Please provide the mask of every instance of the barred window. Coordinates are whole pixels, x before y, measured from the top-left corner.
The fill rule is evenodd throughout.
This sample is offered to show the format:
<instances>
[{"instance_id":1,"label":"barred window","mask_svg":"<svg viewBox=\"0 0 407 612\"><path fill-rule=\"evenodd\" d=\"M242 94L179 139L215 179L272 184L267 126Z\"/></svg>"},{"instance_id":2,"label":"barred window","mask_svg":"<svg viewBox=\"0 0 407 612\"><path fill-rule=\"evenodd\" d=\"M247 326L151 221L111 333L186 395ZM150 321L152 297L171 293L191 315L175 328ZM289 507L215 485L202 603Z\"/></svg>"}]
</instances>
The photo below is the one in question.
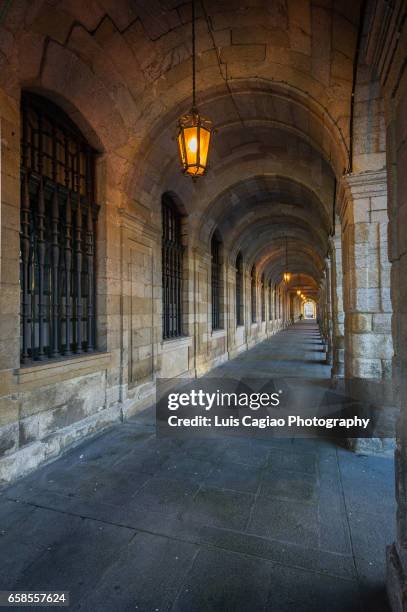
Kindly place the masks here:
<instances>
[{"instance_id":1,"label":"barred window","mask_svg":"<svg viewBox=\"0 0 407 612\"><path fill-rule=\"evenodd\" d=\"M162 287L163 317L163 339L168 339L182 336L182 282L183 260L183 251L181 231L181 216L175 204L170 196L166 194L162 197Z\"/></svg>"},{"instance_id":2,"label":"barred window","mask_svg":"<svg viewBox=\"0 0 407 612\"><path fill-rule=\"evenodd\" d=\"M236 259L236 323L238 327L244 324L243 299L243 259L241 253L239 253Z\"/></svg>"},{"instance_id":3,"label":"barred window","mask_svg":"<svg viewBox=\"0 0 407 612\"><path fill-rule=\"evenodd\" d=\"M94 201L95 153L78 129L62 110L47 99L23 91L21 105L22 124L21 161L21 221L20 244L21 326L21 363L93 351L96 347L95 312L95 267L96 225L99 208Z\"/></svg>"},{"instance_id":4,"label":"barred window","mask_svg":"<svg viewBox=\"0 0 407 612\"><path fill-rule=\"evenodd\" d=\"M265 320L265 309L266 311L265 304L265 280L264 273L261 278L261 292L262 296L261 297L262 301L261 304L261 308L262 322L266 321Z\"/></svg>"},{"instance_id":5,"label":"barred window","mask_svg":"<svg viewBox=\"0 0 407 612\"><path fill-rule=\"evenodd\" d=\"M221 243L220 239L215 233L212 238L211 245L211 282L212 304L212 330L221 329L220 312L221 282Z\"/></svg>"},{"instance_id":6,"label":"barred window","mask_svg":"<svg viewBox=\"0 0 407 612\"><path fill-rule=\"evenodd\" d=\"M256 310L257 305L256 296L256 271L255 266L254 264L251 270L251 313L252 323L255 323L257 319Z\"/></svg>"}]
</instances>

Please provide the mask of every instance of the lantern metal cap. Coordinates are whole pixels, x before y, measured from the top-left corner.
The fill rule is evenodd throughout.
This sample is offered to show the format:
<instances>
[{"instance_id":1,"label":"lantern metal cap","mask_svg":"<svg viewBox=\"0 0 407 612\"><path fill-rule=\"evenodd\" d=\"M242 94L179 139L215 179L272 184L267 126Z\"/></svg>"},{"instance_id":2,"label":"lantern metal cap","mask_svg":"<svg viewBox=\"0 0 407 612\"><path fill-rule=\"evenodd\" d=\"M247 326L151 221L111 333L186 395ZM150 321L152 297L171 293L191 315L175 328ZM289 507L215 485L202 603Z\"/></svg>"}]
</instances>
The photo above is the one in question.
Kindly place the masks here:
<instances>
[{"instance_id":1,"label":"lantern metal cap","mask_svg":"<svg viewBox=\"0 0 407 612\"><path fill-rule=\"evenodd\" d=\"M178 127L181 128L198 126L198 125L206 129L211 132L213 131L213 126L212 121L207 118L200 113L196 107L192 107L190 112L183 115L178 119Z\"/></svg>"}]
</instances>

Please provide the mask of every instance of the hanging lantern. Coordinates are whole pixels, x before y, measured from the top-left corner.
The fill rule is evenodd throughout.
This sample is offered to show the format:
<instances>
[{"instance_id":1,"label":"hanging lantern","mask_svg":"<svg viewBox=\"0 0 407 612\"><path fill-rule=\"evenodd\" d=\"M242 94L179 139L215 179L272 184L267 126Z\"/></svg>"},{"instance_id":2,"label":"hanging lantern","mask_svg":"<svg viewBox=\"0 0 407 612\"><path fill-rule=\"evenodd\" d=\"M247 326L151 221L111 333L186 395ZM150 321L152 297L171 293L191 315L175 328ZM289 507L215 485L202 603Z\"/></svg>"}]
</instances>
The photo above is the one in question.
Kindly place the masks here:
<instances>
[{"instance_id":1,"label":"hanging lantern","mask_svg":"<svg viewBox=\"0 0 407 612\"><path fill-rule=\"evenodd\" d=\"M207 168L208 153L211 138L212 126L211 122L200 115L196 109L192 109L190 113L180 118L178 125L178 143L182 167L184 173L193 177L202 176L205 172Z\"/></svg>"},{"instance_id":2,"label":"hanging lantern","mask_svg":"<svg viewBox=\"0 0 407 612\"><path fill-rule=\"evenodd\" d=\"M179 119L178 124L178 134L177 138L180 157L183 173L194 178L202 175L207 171L208 153L213 129L211 121L200 115L196 105L196 79L195 26L195 0L192 0L192 108L190 112Z\"/></svg>"},{"instance_id":3,"label":"hanging lantern","mask_svg":"<svg viewBox=\"0 0 407 612\"><path fill-rule=\"evenodd\" d=\"M290 281L291 279L291 273L287 271L285 273L284 271L283 278L284 281L287 285ZM288 249L287 236L285 240L286 250L286 263L285 261L286 267L286 271L288 268Z\"/></svg>"},{"instance_id":4,"label":"hanging lantern","mask_svg":"<svg viewBox=\"0 0 407 612\"><path fill-rule=\"evenodd\" d=\"M297 296L300 296L301 294L301 290L297 290L296 294L297 292Z\"/></svg>"}]
</instances>

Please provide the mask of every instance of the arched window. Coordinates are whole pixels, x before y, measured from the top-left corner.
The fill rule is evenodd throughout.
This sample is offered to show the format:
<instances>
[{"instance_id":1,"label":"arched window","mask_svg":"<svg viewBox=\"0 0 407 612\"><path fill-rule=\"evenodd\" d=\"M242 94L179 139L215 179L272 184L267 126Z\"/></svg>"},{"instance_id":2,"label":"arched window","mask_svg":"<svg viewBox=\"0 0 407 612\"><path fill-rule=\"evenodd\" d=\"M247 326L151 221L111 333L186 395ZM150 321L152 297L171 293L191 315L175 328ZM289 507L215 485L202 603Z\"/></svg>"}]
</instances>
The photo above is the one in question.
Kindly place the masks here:
<instances>
[{"instance_id":1,"label":"arched window","mask_svg":"<svg viewBox=\"0 0 407 612\"><path fill-rule=\"evenodd\" d=\"M261 289L262 295L261 300L261 308L262 322L266 321L265 320L265 309L266 311L265 302L265 280L264 273L261 278Z\"/></svg>"},{"instance_id":2,"label":"arched window","mask_svg":"<svg viewBox=\"0 0 407 612\"><path fill-rule=\"evenodd\" d=\"M241 253L238 253L236 260L236 323L238 327L244 324L244 316L243 293L243 259Z\"/></svg>"},{"instance_id":3,"label":"arched window","mask_svg":"<svg viewBox=\"0 0 407 612\"><path fill-rule=\"evenodd\" d=\"M214 233L211 243L211 283L212 305L212 330L221 329L221 314L220 310L221 298L221 269L222 271L221 262L221 241L218 235Z\"/></svg>"},{"instance_id":4,"label":"arched window","mask_svg":"<svg viewBox=\"0 0 407 612\"><path fill-rule=\"evenodd\" d=\"M163 324L163 339L175 338L182 335L182 284L183 262L183 251L181 229L181 216L175 204L170 196L166 194L162 198L162 280Z\"/></svg>"},{"instance_id":5,"label":"arched window","mask_svg":"<svg viewBox=\"0 0 407 612\"><path fill-rule=\"evenodd\" d=\"M252 323L255 323L257 319L256 310L257 305L256 296L256 272L255 265L253 265L251 271L251 315Z\"/></svg>"},{"instance_id":6,"label":"arched window","mask_svg":"<svg viewBox=\"0 0 407 612\"><path fill-rule=\"evenodd\" d=\"M77 128L62 110L46 99L30 93L23 93L21 105L22 122L21 163L21 180L22 184L20 269L21 285L21 361L39 360L92 351L96 348L95 314L95 265L96 227L98 208L94 200L95 153Z\"/></svg>"}]
</instances>

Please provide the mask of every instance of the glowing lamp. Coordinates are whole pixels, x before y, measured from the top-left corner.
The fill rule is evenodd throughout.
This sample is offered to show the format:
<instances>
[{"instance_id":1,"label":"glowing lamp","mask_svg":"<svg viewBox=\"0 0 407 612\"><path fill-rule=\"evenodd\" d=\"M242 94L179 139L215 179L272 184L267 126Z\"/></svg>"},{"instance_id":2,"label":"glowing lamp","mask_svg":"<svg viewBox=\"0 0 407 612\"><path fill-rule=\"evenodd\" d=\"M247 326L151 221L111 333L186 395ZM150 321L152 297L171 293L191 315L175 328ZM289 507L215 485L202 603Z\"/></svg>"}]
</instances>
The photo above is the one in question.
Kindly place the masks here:
<instances>
[{"instance_id":1,"label":"glowing lamp","mask_svg":"<svg viewBox=\"0 0 407 612\"><path fill-rule=\"evenodd\" d=\"M212 131L212 123L200 115L196 109L192 109L191 113L185 115L179 119L178 128L178 144L181 162L184 174L194 177L201 176L205 173L207 166L208 154Z\"/></svg>"},{"instance_id":2,"label":"glowing lamp","mask_svg":"<svg viewBox=\"0 0 407 612\"><path fill-rule=\"evenodd\" d=\"M283 278L285 283L289 283L289 282L291 278L291 273L287 272L285 272L283 276Z\"/></svg>"},{"instance_id":3,"label":"glowing lamp","mask_svg":"<svg viewBox=\"0 0 407 612\"><path fill-rule=\"evenodd\" d=\"M196 101L196 43L195 26L196 0L192 0L192 19L191 23L192 27L192 107L191 112L179 118L177 140L183 173L194 178L205 174L207 167L208 154L212 131L212 123L207 119L201 116L197 110Z\"/></svg>"}]
</instances>

